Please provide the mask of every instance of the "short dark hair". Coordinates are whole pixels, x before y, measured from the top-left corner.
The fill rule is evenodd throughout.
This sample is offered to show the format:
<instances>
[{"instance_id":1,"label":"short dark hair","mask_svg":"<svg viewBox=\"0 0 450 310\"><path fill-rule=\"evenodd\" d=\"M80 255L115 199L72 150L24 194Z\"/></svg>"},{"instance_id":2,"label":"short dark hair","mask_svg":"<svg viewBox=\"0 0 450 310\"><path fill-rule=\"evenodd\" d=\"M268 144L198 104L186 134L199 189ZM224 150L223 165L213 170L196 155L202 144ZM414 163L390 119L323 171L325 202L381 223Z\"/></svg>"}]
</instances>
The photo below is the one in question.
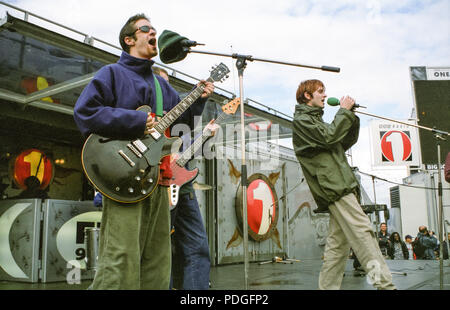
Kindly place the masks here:
<instances>
[{"instance_id":1,"label":"short dark hair","mask_svg":"<svg viewBox=\"0 0 450 310\"><path fill-rule=\"evenodd\" d=\"M124 42L125 37L130 36L134 39L136 39L136 37L134 33L132 33L136 30L135 27L135 22L141 19L146 19L147 21L151 21L150 20L145 14L141 13L139 13L129 18L125 24L122 28L119 35L119 41L122 48L125 52L129 53L131 47Z\"/></svg>"}]
</instances>

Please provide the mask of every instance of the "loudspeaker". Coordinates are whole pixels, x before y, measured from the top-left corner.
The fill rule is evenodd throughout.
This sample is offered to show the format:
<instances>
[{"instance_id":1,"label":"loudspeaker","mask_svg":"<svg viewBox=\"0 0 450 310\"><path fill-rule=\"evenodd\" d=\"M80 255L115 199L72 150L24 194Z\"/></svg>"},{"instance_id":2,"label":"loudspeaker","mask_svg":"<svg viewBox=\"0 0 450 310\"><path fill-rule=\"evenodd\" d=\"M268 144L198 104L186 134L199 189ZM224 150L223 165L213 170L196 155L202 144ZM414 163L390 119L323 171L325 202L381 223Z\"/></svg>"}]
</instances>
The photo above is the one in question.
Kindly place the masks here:
<instances>
[{"instance_id":1,"label":"loudspeaker","mask_svg":"<svg viewBox=\"0 0 450 310\"><path fill-rule=\"evenodd\" d=\"M413 83L417 115L419 125L444 131L450 132L450 80L415 80ZM438 160L436 139L431 131L419 129L419 136L421 148L422 162L426 167L430 165L437 165ZM447 141L440 141L441 151L441 164L443 164L447 155L450 150L450 136L443 136Z\"/></svg>"}]
</instances>

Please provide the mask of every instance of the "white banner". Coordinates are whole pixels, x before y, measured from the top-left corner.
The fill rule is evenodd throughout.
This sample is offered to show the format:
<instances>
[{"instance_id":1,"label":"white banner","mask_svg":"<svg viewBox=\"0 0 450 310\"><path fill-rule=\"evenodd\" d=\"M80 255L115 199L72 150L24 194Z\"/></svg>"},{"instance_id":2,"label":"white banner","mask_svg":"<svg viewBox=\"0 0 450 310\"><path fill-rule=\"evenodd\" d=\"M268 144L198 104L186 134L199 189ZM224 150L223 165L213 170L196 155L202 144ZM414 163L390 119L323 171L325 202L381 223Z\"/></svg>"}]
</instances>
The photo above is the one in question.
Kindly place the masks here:
<instances>
[{"instance_id":1,"label":"white banner","mask_svg":"<svg viewBox=\"0 0 450 310\"><path fill-rule=\"evenodd\" d=\"M427 79L430 80L450 80L450 68L448 67L439 68L427 67L426 71L427 73Z\"/></svg>"},{"instance_id":2,"label":"white banner","mask_svg":"<svg viewBox=\"0 0 450 310\"><path fill-rule=\"evenodd\" d=\"M416 127L406 125L383 120L371 120L370 125L371 151L372 161L372 166L419 166L421 163L419 143L418 135L418 131ZM403 121L404 123L415 124L413 121Z\"/></svg>"}]
</instances>

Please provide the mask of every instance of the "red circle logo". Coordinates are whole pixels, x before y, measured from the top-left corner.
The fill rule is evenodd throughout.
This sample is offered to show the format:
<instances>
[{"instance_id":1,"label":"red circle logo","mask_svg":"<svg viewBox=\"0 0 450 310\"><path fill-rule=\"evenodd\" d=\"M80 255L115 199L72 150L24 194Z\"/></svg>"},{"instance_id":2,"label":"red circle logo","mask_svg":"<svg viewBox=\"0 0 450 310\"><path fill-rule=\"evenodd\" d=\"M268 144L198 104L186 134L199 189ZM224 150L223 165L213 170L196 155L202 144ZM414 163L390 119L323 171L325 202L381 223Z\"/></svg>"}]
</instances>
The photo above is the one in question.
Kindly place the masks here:
<instances>
[{"instance_id":1,"label":"red circle logo","mask_svg":"<svg viewBox=\"0 0 450 310\"><path fill-rule=\"evenodd\" d=\"M275 199L270 186L262 179L257 179L250 183L247 189L247 201L248 223L251 230L258 235L263 235L268 233L276 214L275 215L276 210Z\"/></svg>"},{"instance_id":2,"label":"red circle logo","mask_svg":"<svg viewBox=\"0 0 450 310\"><path fill-rule=\"evenodd\" d=\"M404 161L408 159L411 155L412 151L412 146L410 137L404 132L400 131L393 130L387 132L382 136L381 143L381 150L383 155L387 160L391 162L400 161Z\"/></svg>"},{"instance_id":3,"label":"red circle logo","mask_svg":"<svg viewBox=\"0 0 450 310\"><path fill-rule=\"evenodd\" d=\"M53 165L49 158L41 151L37 149L28 149L19 154L16 158L14 164L14 181L16 185L22 189L27 189L25 182L26 179L31 176L35 176L39 180L40 184L40 189L45 189L50 183L53 177Z\"/></svg>"},{"instance_id":4,"label":"red circle logo","mask_svg":"<svg viewBox=\"0 0 450 310\"><path fill-rule=\"evenodd\" d=\"M259 173L255 173L246 180L248 185L246 188L247 193L246 197L247 203L247 224L249 237L256 241L262 241L271 237L276 229L278 218L278 200L276 191L273 184L270 179L263 174ZM239 185L236 193L235 204L235 208L237 220L237 226L242 236L243 218L243 186Z\"/></svg>"}]
</instances>

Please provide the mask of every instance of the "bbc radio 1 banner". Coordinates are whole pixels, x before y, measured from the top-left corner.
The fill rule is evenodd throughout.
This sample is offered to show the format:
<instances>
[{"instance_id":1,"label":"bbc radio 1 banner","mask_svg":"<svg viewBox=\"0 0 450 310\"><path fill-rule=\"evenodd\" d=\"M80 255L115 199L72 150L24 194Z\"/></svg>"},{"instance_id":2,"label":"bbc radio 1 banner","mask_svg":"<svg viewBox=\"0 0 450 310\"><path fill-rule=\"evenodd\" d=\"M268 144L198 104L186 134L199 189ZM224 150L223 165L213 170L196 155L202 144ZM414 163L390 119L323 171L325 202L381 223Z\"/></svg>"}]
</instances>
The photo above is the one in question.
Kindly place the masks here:
<instances>
[{"instance_id":1,"label":"bbc radio 1 banner","mask_svg":"<svg viewBox=\"0 0 450 310\"><path fill-rule=\"evenodd\" d=\"M372 166L420 166L421 162L419 143L417 128L415 127L383 120L372 120L370 123L370 127ZM414 125L416 124L412 121L402 121Z\"/></svg>"}]
</instances>

